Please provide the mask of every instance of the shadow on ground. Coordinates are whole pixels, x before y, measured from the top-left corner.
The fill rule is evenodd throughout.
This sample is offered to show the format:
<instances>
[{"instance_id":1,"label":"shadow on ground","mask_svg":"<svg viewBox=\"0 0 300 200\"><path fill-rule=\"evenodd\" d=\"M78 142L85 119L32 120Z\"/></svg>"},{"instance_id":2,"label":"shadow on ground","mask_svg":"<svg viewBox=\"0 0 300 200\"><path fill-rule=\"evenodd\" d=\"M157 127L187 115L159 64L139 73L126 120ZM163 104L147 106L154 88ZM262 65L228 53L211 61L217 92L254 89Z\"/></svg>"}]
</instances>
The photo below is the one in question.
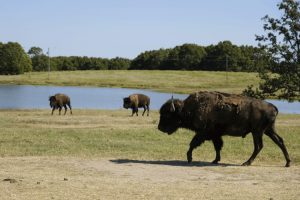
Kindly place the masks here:
<instances>
[{"instance_id":1,"label":"shadow on ground","mask_svg":"<svg viewBox=\"0 0 300 200\"><path fill-rule=\"evenodd\" d=\"M127 164L131 163L138 164L144 164L159 165L178 166L185 167L189 167L194 166L198 167L217 166L227 167L228 166L240 166L240 165L224 163L214 164L210 162L200 161L194 161L191 163L186 162L188 161L174 160L152 160L142 160L124 159L114 159L116 160L111 160L109 161L118 164Z\"/></svg>"}]
</instances>

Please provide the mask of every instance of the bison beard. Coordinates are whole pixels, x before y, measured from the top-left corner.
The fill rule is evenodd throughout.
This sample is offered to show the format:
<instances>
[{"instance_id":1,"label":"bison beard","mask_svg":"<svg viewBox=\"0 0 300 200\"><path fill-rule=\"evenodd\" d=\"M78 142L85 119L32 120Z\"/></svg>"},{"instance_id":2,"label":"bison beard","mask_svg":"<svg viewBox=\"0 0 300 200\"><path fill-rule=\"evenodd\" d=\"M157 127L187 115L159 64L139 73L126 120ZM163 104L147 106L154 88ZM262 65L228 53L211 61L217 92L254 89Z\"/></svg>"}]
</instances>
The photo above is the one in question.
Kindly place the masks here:
<instances>
[{"instance_id":1,"label":"bison beard","mask_svg":"<svg viewBox=\"0 0 300 200\"><path fill-rule=\"evenodd\" d=\"M260 100L243 96L216 92L198 92L192 94L183 101L173 98L165 103L160 110L160 119L158 129L163 132L170 134L174 133L179 128L186 128L195 131L196 134L190 143L190 147L187 153L187 158L188 162L192 162L192 153L194 149L201 145L204 141L208 140L212 141L216 152L216 156L212 163L218 163L221 159L220 152L222 148L223 144L222 136L224 135L245 137L249 133L251 132L254 140L254 150L251 156L247 161L242 164L246 166L251 164L263 147L262 135L265 134L271 138L281 149L286 159L286 167L289 167L291 161L283 140L276 132L275 127L275 121L278 111L275 106L267 102Z\"/></svg>"}]
</instances>

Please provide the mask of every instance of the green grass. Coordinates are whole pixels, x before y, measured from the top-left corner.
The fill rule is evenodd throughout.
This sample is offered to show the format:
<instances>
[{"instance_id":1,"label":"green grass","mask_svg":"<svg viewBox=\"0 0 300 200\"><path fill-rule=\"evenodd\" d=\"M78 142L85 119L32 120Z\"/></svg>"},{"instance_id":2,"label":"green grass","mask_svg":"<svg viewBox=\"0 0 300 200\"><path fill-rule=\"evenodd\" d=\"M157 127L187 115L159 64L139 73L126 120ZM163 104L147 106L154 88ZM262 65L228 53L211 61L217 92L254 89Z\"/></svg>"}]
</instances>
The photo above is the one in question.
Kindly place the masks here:
<instances>
[{"instance_id":1,"label":"green grass","mask_svg":"<svg viewBox=\"0 0 300 200\"><path fill-rule=\"evenodd\" d=\"M100 71L57 71L51 72L48 79L48 72L34 72L21 75L0 75L0 84L17 84L40 85L51 85L74 86L85 86L108 87L135 88L150 89L158 91L182 93L186 93L186 94L200 90L219 91L234 93L240 93L249 85L257 86L259 81L256 73L232 72L217 72L195 71L159 71L139 70L135 71L115 70L110 71L106 70Z\"/></svg>"},{"instance_id":2,"label":"green grass","mask_svg":"<svg viewBox=\"0 0 300 200\"><path fill-rule=\"evenodd\" d=\"M157 125L159 118L159 114L155 111L150 113L150 117L130 117L130 112L127 110L107 111L101 110L74 110L74 115L69 115L63 116L55 115L51 116L50 110L0 110L0 156L4 157L9 156L62 156L96 158L113 158L147 160L186 160L186 153L190 141L195 133L182 129L170 136L157 130ZM300 165L300 115L279 115L277 122L277 127L279 135L283 138L287 147L294 165ZM240 164L250 157L253 150L253 142L250 134L245 139L233 137L224 137L224 147L221 154L222 158L221 162L237 164ZM268 137L264 136L264 147L254 163L259 164L268 164L285 165L285 160L281 151ZM215 155L212 142L205 142L202 146L194 151L194 161L212 161Z\"/></svg>"}]
</instances>

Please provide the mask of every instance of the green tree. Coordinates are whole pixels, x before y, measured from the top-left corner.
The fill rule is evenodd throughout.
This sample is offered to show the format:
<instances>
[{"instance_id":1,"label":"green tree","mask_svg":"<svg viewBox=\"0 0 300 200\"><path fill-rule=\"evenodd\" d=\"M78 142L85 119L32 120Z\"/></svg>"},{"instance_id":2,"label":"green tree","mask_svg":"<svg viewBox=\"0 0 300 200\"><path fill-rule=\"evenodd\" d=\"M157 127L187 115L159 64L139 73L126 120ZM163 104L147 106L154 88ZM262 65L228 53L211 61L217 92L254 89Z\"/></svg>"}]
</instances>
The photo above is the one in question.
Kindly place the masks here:
<instances>
[{"instance_id":1,"label":"green tree","mask_svg":"<svg viewBox=\"0 0 300 200\"><path fill-rule=\"evenodd\" d=\"M28 71L31 71L32 67L31 61L27 54L25 52L21 45L15 42L9 42L6 44L0 44L0 74L21 74Z\"/></svg>"},{"instance_id":2,"label":"green tree","mask_svg":"<svg viewBox=\"0 0 300 200\"><path fill-rule=\"evenodd\" d=\"M196 70L198 70L203 59L206 55L206 52L204 47L194 44L184 44L180 46L176 46L174 49L170 50L170 52L168 56L165 64L167 68L172 69Z\"/></svg>"},{"instance_id":3,"label":"green tree","mask_svg":"<svg viewBox=\"0 0 300 200\"><path fill-rule=\"evenodd\" d=\"M298 99L300 101L300 6L300 2L293 0L284 0L277 5L279 10L284 12L280 19L273 18L266 15L263 19L264 23L263 27L266 34L260 36L256 36L256 39L259 43L259 47L267 52L272 59L271 64L259 73L260 77L262 81L259 86L259 90L256 90L256 93L260 93L264 98L277 95L281 98L291 101Z\"/></svg>"},{"instance_id":4,"label":"green tree","mask_svg":"<svg viewBox=\"0 0 300 200\"><path fill-rule=\"evenodd\" d=\"M160 49L158 50L146 51L140 54L131 62L129 70L130 69L140 69L138 70L146 69L150 70L159 69L163 69L162 65L163 66L169 54L170 49Z\"/></svg>"},{"instance_id":5,"label":"green tree","mask_svg":"<svg viewBox=\"0 0 300 200\"><path fill-rule=\"evenodd\" d=\"M46 55L42 54L41 55L37 55L32 57L31 58L33 69L33 71L47 71L48 69L48 57Z\"/></svg>"},{"instance_id":6,"label":"green tree","mask_svg":"<svg viewBox=\"0 0 300 200\"><path fill-rule=\"evenodd\" d=\"M218 71L226 71L224 70L233 71L242 71L242 67L238 64L241 59L242 55L241 49L237 46L233 44L229 41L223 41L221 42L220 42L216 45L211 45L205 48L207 55L204 60L202 64L201 68L205 70Z\"/></svg>"},{"instance_id":7,"label":"green tree","mask_svg":"<svg viewBox=\"0 0 300 200\"><path fill-rule=\"evenodd\" d=\"M31 57L39 56L43 54L43 50L39 47L31 47L28 51L28 55Z\"/></svg>"},{"instance_id":8,"label":"green tree","mask_svg":"<svg viewBox=\"0 0 300 200\"><path fill-rule=\"evenodd\" d=\"M130 64L130 60L125 58L118 57L110 59L108 65L108 69L113 70L125 70L129 68Z\"/></svg>"},{"instance_id":9,"label":"green tree","mask_svg":"<svg viewBox=\"0 0 300 200\"><path fill-rule=\"evenodd\" d=\"M27 53L30 57L31 58L33 71L47 71L48 69L48 58L43 52L42 48L34 46L30 48Z\"/></svg>"}]
</instances>

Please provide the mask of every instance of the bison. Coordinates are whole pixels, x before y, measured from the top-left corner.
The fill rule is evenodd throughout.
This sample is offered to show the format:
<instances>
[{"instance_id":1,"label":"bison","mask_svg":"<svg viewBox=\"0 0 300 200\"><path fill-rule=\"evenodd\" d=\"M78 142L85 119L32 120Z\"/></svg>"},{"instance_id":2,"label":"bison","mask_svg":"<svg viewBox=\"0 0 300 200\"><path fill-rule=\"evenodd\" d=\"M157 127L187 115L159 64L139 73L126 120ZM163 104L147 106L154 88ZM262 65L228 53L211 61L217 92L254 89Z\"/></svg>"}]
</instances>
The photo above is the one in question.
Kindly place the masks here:
<instances>
[{"instance_id":1,"label":"bison","mask_svg":"<svg viewBox=\"0 0 300 200\"><path fill-rule=\"evenodd\" d=\"M208 140L212 141L216 152L216 156L212 163L217 164L221 159L220 152L222 148L223 144L222 136L227 135L231 136L244 137L251 131L254 143L254 150L250 158L241 165L246 166L250 165L263 147L262 135L264 134L271 138L274 143L282 150L286 160L286 167L289 167L291 161L283 140L277 133L275 129L275 121L279 110L272 104L262 100L243 96L218 92L197 92L192 94L191 94L183 101L173 98L164 103L160 109L160 118L158 128L161 131L170 134L174 133L179 128L186 128L195 131L195 135L191 141L189 149L187 152L187 159L189 163L192 161L192 153L195 148L201 145L204 141Z\"/></svg>"},{"instance_id":2,"label":"bison","mask_svg":"<svg viewBox=\"0 0 300 200\"><path fill-rule=\"evenodd\" d=\"M144 114L146 111L147 109L147 116L149 116L149 115L150 98L149 97L143 94L133 94L128 97L124 98L123 99L123 107L127 109L130 108L132 109L132 116L133 116L135 112L137 117L138 115L138 108L143 107L144 109L142 116L144 116Z\"/></svg>"},{"instance_id":3,"label":"bison","mask_svg":"<svg viewBox=\"0 0 300 200\"><path fill-rule=\"evenodd\" d=\"M66 114L67 108L67 104L70 109L70 113L72 114L72 110L71 106L70 99L67 95L63 94L55 94L54 96L50 96L49 98L50 104L51 109L52 107L52 116L55 109L59 109L59 114L60 116L61 112L63 106L65 109L64 115Z\"/></svg>"}]
</instances>

